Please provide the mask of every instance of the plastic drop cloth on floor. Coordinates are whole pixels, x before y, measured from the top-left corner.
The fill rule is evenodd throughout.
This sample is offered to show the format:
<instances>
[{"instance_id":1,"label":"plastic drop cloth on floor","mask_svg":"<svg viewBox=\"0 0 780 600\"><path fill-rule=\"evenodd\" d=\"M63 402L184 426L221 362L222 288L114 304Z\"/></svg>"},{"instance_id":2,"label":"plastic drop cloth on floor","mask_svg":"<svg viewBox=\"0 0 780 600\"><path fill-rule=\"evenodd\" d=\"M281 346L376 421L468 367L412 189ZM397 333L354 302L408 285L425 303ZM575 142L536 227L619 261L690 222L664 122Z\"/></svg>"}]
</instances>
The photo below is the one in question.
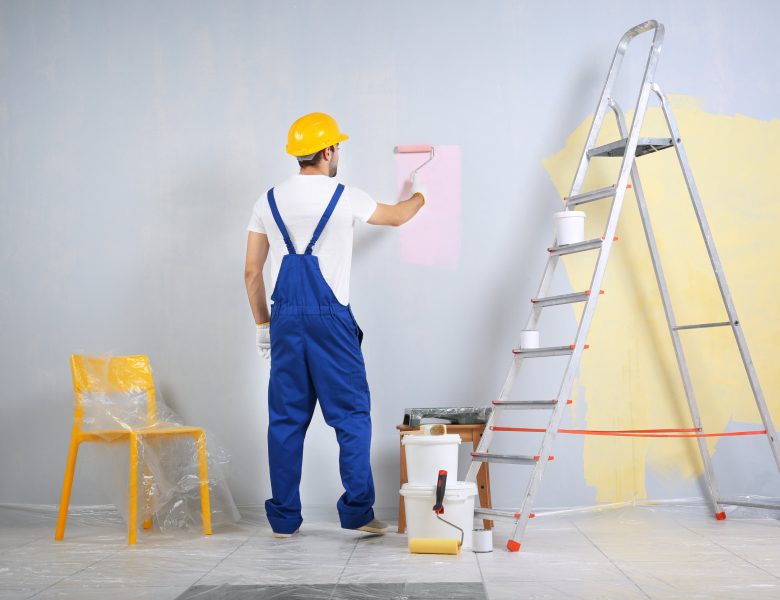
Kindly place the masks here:
<instances>
[{"instance_id":1,"label":"plastic drop cloth on floor","mask_svg":"<svg viewBox=\"0 0 780 600\"><path fill-rule=\"evenodd\" d=\"M154 528L170 533L177 530L202 528L201 496L201 463L205 458L212 527L236 522L240 517L226 482L229 454L214 439L212 434L197 424L188 425L166 405L154 385L151 368L147 356L101 356L97 357L74 357L72 362L76 394L75 425L85 441L98 443L82 444L82 449L90 448L101 485L127 524L129 515L130 439L136 437L138 444L138 526L151 516Z\"/></svg>"},{"instance_id":2,"label":"plastic drop cloth on floor","mask_svg":"<svg viewBox=\"0 0 780 600\"><path fill-rule=\"evenodd\" d=\"M709 505L701 497L661 502L635 502L541 512L527 530L521 553L506 552L504 544L512 532L512 523L496 522L493 553L463 552L456 556L410 555L406 536L391 532L381 537L343 530L331 512L309 515L299 533L288 539L274 539L262 506L242 508L242 519L213 536L188 535L152 535L136 546L128 546L125 532L116 527L120 517L112 510L76 510L68 526L74 537L55 543L51 534L56 515L55 506L0 506L0 597L41 599L65 598L126 600L240 600L313 598L379 600L461 598L460 590L477 600L482 590L490 600L529 600L569 598L630 600L708 598L730 600L775 600L780 597L780 523L774 510L757 518L736 516L742 508L732 510L725 521L716 520Z\"/></svg>"},{"instance_id":3,"label":"plastic drop cloth on floor","mask_svg":"<svg viewBox=\"0 0 780 600\"><path fill-rule=\"evenodd\" d=\"M489 600L482 582L457 583L449 582L402 582L398 583L317 584L263 585L224 585L214 586L202 585L194 586L181 595L175 600L362 600Z\"/></svg>"}]
</instances>

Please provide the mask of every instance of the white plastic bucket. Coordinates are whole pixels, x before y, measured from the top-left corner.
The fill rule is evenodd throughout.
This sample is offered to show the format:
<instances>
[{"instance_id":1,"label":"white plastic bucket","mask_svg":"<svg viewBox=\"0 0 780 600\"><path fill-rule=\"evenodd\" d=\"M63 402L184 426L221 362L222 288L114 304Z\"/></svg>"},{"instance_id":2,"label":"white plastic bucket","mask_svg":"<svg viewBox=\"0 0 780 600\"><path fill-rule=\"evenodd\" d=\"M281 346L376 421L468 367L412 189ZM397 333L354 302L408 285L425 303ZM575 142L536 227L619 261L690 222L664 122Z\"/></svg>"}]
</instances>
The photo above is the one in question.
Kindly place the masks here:
<instances>
[{"instance_id":1,"label":"white plastic bucket","mask_svg":"<svg viewBox=\"0 0 780 600\"><path fill-rule=\"evenodd\" d=\"M435 485L423 485L403 484L400 494L404 497L408 538L460 539L460 531L438 520L432 509L435 503ZM441 517L462 528L464 532L463 549L472 548L472 540L475 498L477 494L476 484L471 482L448 482L447 482L443 504L444 512Z\"/></svg>"},{"instance_id":2,"label":"white plastic bucket","mask_svg":"<svg viewBox=\"0 0 780 600\"><path fill-rule=\"evenodd\" d=\"M565 245L584 241L584 230L585 212L581 211L565 211L554 213L554 217L557 245Z\"/></svg>"},{"instance_id":3,"label":"white plastic bucket","mask_svg":"<svg viewBox=\"0 0 780 600\"><path fill-rule=\"evenodd\" d=\"M462 441L458 434L447 434L445 435L405 435L402 439L402 443L405 449L407 470L407 479L410 484L432 486L437 484L439 470L446 470L453 479L457 478L458 468L458 447Z\"/></svg>"},{"instance_id":4,"label":"white plastic bucket","mask_svg":"<svg viewBox=\"0 0 780 600\"><path fill-rule=\"evenodd\" d=\"M520 333L520 349L532 349L539 348L540 341L539 334L539 330L522 330Z\"/></svg>"}]
</instances>

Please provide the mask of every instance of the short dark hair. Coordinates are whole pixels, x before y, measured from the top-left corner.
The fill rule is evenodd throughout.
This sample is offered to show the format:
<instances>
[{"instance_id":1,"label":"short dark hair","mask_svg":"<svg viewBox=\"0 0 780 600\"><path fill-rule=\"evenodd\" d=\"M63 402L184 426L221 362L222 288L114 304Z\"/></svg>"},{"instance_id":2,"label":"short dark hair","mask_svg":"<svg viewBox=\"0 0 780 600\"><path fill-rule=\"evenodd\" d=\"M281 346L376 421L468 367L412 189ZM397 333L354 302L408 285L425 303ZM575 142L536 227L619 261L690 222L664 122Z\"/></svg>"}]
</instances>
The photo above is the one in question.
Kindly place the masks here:
<instances>
[{"instance_id":1,"label":"short dark hair","mask_svg":"<svg viewBox=\"0 0 780 600\"><path fill-rule=\"evenodd\" d=\"M325 149L324 149L317 152L311 159L305 160L298 160L299 166L302 168L313 166L317 166L322 159ZM332 152L336 150L334 146L328 146Z\"/></svg>"}]
</instances>

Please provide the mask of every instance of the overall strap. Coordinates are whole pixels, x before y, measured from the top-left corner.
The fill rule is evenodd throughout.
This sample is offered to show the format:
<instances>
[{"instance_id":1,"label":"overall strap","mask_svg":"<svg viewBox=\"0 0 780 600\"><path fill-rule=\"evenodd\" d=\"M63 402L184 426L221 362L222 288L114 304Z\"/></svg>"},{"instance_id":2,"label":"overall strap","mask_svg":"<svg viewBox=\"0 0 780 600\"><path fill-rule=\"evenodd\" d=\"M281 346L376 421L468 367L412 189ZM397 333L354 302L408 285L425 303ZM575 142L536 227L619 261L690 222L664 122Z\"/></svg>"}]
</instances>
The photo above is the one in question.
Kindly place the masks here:
<instances>
[{"instance_id":1,"label":"overall strap","mask_svg":"<svg viewBox=\"0 0 780 600\"><path fill-rule=\"evenodd\" d=\"M270 208L274 219L281 233L290 254L296 254L296 252L288 232L279 212L276 203L274 196L274 189L270 188L267 195Z\"/></svg>"},{"instance_id":2,"label":"overall strap","mask_svg":"<svg viewBox=\"0 0 780 600\"><path fill-rule=\"evenodd\" d=\"M313 248L325 227L335 208L345 187L343 184L338 184L332 198L325 211L315 230L312 238L305 251L307 255L312 254Z\"/></svg>"}]
</instances>

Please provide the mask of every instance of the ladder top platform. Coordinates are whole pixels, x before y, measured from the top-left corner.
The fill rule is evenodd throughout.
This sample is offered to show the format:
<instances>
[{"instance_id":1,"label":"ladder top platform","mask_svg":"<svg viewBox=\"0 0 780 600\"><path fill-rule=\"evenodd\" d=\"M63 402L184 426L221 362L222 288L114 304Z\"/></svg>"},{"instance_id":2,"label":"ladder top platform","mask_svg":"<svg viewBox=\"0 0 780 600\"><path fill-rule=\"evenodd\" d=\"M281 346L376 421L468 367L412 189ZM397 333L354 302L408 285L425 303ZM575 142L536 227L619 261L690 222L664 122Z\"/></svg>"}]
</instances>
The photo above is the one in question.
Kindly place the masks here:
<instances>
[{"instance_id":1,"label":"ladder top platform","mask_svg":"<svg viewBox=\"0 0 780 600\"><path fill-rule=\"evenodd\" d=\"M636 150L636 157L641 156L659 151L673 146L674 142L672 138L639 138ZM625 138L614 142L588 150L588 157L620 157L624 156L627 143L627 138Z\"/></svg>"}]
</instances>

